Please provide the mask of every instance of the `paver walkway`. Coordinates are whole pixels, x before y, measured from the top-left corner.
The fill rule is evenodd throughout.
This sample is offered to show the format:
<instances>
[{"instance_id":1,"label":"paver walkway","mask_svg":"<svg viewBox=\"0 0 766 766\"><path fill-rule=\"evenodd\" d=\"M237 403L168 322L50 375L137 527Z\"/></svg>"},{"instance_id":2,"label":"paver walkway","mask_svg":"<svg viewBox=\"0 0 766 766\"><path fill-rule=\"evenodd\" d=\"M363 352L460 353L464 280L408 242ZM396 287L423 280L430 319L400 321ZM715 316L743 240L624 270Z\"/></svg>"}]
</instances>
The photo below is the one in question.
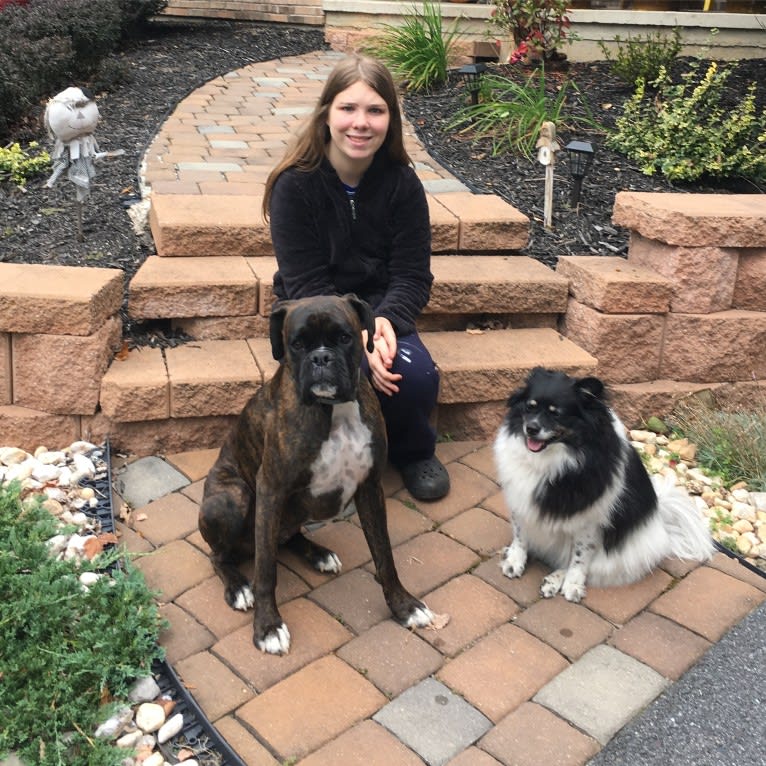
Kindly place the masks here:
<instances>
[{"instance_id":1,"label":"paver walkway","mask_svg":"<svg viewBox=\"0 0 766 766\"><path fill-rule=\"evenodd\" d=\"M151 587L158 589L170 629L161 636L169 660L220 733L249 765L296 763L306 766L445 764L453 766L574 766L587 763L617 732L697 661L736 624L766 599L766 581L720 553L705 567L671 560L635 586L590 590L583 604L539 597L538 588L546 570L535 562L518 581L501 575L498 552L511 537L505 507L495 476L490 445L470 442L440 443L437 452L451 474L452 492L440 502L422 503L412 500L394 471L387 472L384 485L395 557L403 584L450 620L444 629L407 631L389 617L356 515L313 529L311 537L337 551L344 565L340 576L320 575L290 553L280 555L277 596L293 640L286 657L265 656L252 645L251 615L228 608L196 525L204 478L215 458L215 450L141 459L115 470L115 485L134 508L129 523L118 525L129 550L151 554L137 560Z\"/></svg>"},{"instance_id":2,"label":"paver walkway","mask_svg":"<svg viewBox=\"0 0 766 766\"><path fill-rule=\"evenodd\" d=\"M766 600L766 581L720 553L701 568L671 560L635 586L590 590L583 604L541 599L537 590L546 570L534 562L519 581L501 576L498 553L511 536L488 443L439 444L438 453L451 474L452 490L447 498L431 504L414 502L392 470L385 477L389 525L400 576L407 587L450 620L443 629L407 631L392 621L372 573L371 558L355 515L317 528L310 534L339 553L344 565L340 576L323 576L289 554L280 556L277 598L293 638L289 656L264 656L251 645L251 615L228 609L196 524L204 478L217 454L211 450L132 461L115 472L119 493L133 508L129 522L117 525L129 550L149 554L137 560L150 585L161 593L162 611L171 626L161 637L169 659L211 721L248 766L285 763L318 766L445 764L452 766L575 766L586 763L649 703L670 687L734 626ZM154 194L257 194L340 54L319 51L305 56L253 65L210 81L185 99L166 122L145 155L143 178ZM465 187L425 152L407 124L407 146L428 192L465 191ZM735 762L735 748L724 734L719 740L715 763Z\"/></svg>"}]
</instances>

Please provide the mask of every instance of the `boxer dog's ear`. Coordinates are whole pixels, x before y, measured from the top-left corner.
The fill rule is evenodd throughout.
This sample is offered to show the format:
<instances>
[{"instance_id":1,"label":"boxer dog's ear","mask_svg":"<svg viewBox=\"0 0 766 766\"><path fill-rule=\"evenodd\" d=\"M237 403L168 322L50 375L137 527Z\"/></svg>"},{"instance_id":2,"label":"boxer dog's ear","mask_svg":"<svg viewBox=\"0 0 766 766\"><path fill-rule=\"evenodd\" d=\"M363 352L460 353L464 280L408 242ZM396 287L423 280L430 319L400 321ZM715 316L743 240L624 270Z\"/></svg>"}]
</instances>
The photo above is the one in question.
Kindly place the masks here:
<instances>
[{"instance_id":1,"label":"boxer dog's ear","mask_svg":"<svg viewBox=\"0 0 766 766\"><path fill-rule=\"evenodd\" d=\"M269 328L271 345L273 358L277 361L281 361L285 355L285 350L283 334L284 323L290 301L283 301L275 304L272 308L270 315L270 324Z\"/></svg>"},{"instance_id":2,"label":"boxer dog's ear","mask_svg":"<svg viewBox=\"0 0 766 766\"><path fill-rule=\"evenodd\" d=\"M373 337L375 332L375 327L374 316L371 308L368 303L359 298L353 293L344 294L344 299L348 301L359 317L363 329L367 330L367 351L371 353L374 349Z\"/></svg>"}]
</instances>

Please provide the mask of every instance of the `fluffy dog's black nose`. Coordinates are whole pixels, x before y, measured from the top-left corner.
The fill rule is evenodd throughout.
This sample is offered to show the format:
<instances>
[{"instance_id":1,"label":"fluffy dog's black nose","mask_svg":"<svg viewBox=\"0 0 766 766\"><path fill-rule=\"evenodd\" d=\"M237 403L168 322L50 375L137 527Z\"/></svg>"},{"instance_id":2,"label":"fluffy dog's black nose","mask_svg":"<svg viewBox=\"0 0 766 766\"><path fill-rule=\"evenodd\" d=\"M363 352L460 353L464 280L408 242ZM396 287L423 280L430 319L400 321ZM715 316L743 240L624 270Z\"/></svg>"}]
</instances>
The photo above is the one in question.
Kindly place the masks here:
<instances>
[{"instance_id":1,"label":"fluffy dog's black nose","mask_svg":"<svg viewBox=\"0 0 766 766\"><path fill-rule=\"evenodd\" d=\"M525 432L528 437L535 437L540 434L541 429L539 425L535 423L529 423L529 422L525 424Z\"/></svg>"}]
</instances>

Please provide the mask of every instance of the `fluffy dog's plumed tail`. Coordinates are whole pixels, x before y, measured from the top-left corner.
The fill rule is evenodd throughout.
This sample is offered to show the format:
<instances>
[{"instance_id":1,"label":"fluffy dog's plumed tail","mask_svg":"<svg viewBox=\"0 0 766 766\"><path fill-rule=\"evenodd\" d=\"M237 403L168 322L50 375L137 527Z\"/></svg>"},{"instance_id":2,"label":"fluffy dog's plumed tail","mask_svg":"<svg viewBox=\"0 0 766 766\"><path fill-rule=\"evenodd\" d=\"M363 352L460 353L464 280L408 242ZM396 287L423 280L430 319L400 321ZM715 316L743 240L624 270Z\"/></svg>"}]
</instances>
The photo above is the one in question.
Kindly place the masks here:
<instances>
[{"instance_id":1,"label":"fluffy dog's plumed tail","mask_svg":"<svg viewBox=\"0 0 766 766\"><path fill-rule=\"evenodd\" d=\"M689 496L676 485L673 474L665 475L653 475L652 480L657 495L659 512L664 526L667 531L671 548L669 556L698 561L706 561L714 554L714 546L705 519Z\"/></svg>"}]
</instances>

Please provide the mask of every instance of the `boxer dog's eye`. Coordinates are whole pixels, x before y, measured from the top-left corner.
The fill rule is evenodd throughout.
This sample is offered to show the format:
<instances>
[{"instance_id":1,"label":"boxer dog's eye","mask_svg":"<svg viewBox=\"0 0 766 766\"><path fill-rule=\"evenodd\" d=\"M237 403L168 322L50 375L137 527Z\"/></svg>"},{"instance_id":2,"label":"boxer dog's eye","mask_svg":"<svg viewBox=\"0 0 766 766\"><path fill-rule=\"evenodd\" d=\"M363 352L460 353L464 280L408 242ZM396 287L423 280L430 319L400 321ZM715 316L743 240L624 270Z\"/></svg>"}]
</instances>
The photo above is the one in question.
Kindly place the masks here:
<instances>
[{"instance_id":1,"label":"boxer dog's eye","mask_svg":"<svg viewBox=\"0 0 766 766\"><path fill-rule=\"evenodd\" d=\"M304 349L304 343L301 339L296 339L291 342L291 348L296 351L300 351Z\"/></svg>"},{"instance_id":2,"label":"boxer dog's eye","mask_svg":"<svg viewBox=\"0 0 766 766\"><path fill-rule=\"evenodd\" d=\"M353 339L351 335L347 333L344 333L339 336L339 342L344 345L347 345L352 342Z\"/></svg>"}]
</instances>

